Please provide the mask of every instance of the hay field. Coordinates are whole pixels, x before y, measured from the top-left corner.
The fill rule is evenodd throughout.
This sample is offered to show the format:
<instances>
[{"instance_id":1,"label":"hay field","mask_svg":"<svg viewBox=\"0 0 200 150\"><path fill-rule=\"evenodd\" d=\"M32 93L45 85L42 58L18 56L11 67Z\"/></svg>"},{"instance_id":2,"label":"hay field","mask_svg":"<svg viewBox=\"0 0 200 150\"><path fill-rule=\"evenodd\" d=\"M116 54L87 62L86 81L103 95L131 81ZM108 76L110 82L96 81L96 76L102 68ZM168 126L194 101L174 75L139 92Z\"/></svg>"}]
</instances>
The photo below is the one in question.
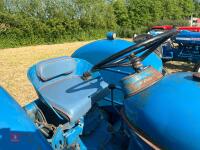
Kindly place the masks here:
<instances>
[{"instance_id":1,"label":"hay field","mask_svg":"<svg viewBox=\"0 0 200 150\"><path fill-rule=\"evenodd\" d=\"M41 60L62 56L68 55L69 56L78 48L90 42L74 42L72 43L68 43L51 45L31 46L19 48L4 49L0 49L0 86L4 87L18 102L22 106L28 103L37 98L37 96L32 86L27 77L27 71L29 67ZM193 64L189 64L180 62L168 62L166 63L167 71L170 73L180 71L192 71Z\"/></svg>"},{"instance_id":2,"label":"hay field","mask_svg":"<svg viewBox=\"0 0 200 150\"><path fill-rule=\"evenodd\" d=\"M68 43L51 45L31 46L19 48L4 49L0 49L0 86L4 87L18 102L22 106L28 103L37 98L37 96L32 86L27 77L27 71L29 67L41 60L48 59L46 58L51 58L68 55L69 57L73 52L73 51L85 44L90 43L88 42L74 42L72 43Z\"/></svg>"}]
</instances>

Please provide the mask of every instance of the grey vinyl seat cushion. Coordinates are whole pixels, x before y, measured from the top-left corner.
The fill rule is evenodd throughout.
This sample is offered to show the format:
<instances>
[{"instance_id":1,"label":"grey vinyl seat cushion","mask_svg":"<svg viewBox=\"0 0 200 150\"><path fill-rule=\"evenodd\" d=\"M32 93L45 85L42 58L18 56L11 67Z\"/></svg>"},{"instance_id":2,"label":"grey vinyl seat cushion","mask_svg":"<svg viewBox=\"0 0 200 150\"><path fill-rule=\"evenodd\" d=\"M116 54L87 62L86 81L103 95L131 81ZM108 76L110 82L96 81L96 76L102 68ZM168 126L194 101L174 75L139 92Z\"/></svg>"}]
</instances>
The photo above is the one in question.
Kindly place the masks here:
<instances>
[{"instance_id":1,"label":"grey vinyl seat cushion","mask_svg":"<svg viewBox=\"0 0 200 150\"><path fill-rule=\"evenodd\" d=\"M29 77L35 88L40 98L45 101L57 110L68 117L71 122L75 122L81 117L85 115L90 109L94 100L101 98L108 94L108 84L99 76L92 78L88 80L83 80L79 74L76 74L76 70L79 66L75 59L70 57L61 57L59 58L52 59L38 63L35 67L31 68L29 72ZM88 66L88 64L82 64L89 62L82 61L80 66Z\"/></svg>"},{"instance_id":2,"label":"grey vinyl seat cushion","mask_svg":"<svg viewBox=\"0 0 200 150\"><path fill-rule=\"evenodd\" d=\"M102 80L100 79L92 79L87 81L83 81L79 76L72 76L72 77L58 81L56 83L43 87L39 90L41 96L47 101L56 109L62 112L68 116L71 121L75 121L79 119L79 118L87 113L91 107L92 103L92 98L93 94L103 88L106 85L99 85L104 82L99 80Z\"/></svg>"}]
</instances>

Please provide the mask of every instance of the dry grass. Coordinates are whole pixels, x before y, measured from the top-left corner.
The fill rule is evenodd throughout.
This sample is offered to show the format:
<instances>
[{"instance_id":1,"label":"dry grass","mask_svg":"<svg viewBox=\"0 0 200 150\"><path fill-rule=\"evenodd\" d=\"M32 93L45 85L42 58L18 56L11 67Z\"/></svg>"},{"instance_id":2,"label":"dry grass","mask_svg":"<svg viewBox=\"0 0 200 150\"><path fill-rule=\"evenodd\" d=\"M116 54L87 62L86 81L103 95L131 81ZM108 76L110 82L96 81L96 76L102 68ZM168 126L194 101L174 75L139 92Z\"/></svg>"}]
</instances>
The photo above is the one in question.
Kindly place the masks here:
<instances>
[{"instance_id":1,"label":"dry grass","mask_svg":"<svg viewBox=\"0 0 200 150\"><path fill-rule=\"evenodd\" d=\"M164 65L166 68L169 74L170 73L180 72L184 71L185 72L190 71L190 72L194 70L194 64L192 63L184 62L170 61L168 63L167 61Z\"/></svg>"},{"instance_id":2,"label":"dry grass","mask_svg":"<svg viewBox=\"0 0 200 150\"><path fill-rule=\"evenodd\" d=\"M73 52L75 50L81 46L86 44L89 42L76 42L72 43L59 44L51 45L33 46L18 48L4 49L0 49L0 86L4 87L22 106L28 103L37 98L37 96L33 88L26 75L27 73L28 68L39 61L42 60L49 58L57 57L67 55L71 55Z\"/></svg>"},{"instance_id":3,"label":"dry grass","mask_svg":"<svg viewBox=\"0 0 200 150\"><path fill-rule=\"evenodd\" d=\"M4 87L22 106L28 103L37 98L37 96L31 84L28 80L27 76L26 76L28 68L39 61L42 60L49 58L57 57L67 55L71 55L73 52L75 50L81 46L86 44L90 42L75 42L73 43L58 44L52 45L32 46L19 48L5 49L0 50L0 85ZM184 71L192 71L192 69L193 65L191 64L176 62L167 62L166 64L168 72L173 73L171 72Z\"/></svg>"}]
</instances>

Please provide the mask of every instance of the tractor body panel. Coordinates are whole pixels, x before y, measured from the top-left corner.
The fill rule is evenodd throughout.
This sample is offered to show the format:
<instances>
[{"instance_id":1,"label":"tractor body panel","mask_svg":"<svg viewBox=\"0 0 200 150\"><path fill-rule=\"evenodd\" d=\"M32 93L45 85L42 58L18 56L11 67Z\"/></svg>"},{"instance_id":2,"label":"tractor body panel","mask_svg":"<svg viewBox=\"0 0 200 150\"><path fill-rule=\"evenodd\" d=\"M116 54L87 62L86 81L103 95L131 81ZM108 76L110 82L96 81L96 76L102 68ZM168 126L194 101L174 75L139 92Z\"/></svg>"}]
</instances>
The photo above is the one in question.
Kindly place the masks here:
<instances>
[{"instance_id":1,"label":"tractor body panel","mask_svg":"<svg viewBox=\"0 0 200 150\"><path fill-rule=\"evenodd\" d=\"M189 61L194 63L198 63L200 60L200 32L182 31L173 39L173 42L178 45L174 47L169 44L171 43L167 43L163 44L162 49L162 59L165 60L183 61Z\"/></svg>"},{"instance_id":2,"label":"tractor body panel","mask_svg":"<svg viewBox=\"0 0 200 150\"><path fill-rule=\"evenodd\" d=\"M0 125L0 149L78 149L82 150L91 149L104 149L111 150L124 149L149 150L156 146L162 149L181 149L185 150L190 149L200 149L199 141L200 137L200 121L199 117L200 109L200 82L193 78L193 73L177 73L165 76L163 72L163 66L160 58L157 54L152 53L142 62L144 66L136 68L137 72L131 67L125 67L107 68L94 72L90 70L94 65L111 56L135 44L134 43L119 39L114 40L114 34L108 33L108 39L100 40L88 44L80 48L72 54L72 57L60 57L42 61L32 66L28 72L28 76L34 87L39 98L24 107L25 111L21 108L5 90L0 88L0 98L1 103L0 108L1 112L0 117L1 120ZM141 64L140 59L134 59L133 62Z\"/></svg>"},{"instance_id":3,"label":"tractor body panel","mask_svg":"<svg viewBox=\"0 0 200 150\"><path fill-rule=\"evenodd\" d=\"M48 143L39 130L37 129L32 121L25 112L19 105L4 89L0 87L0 104L1 102L0 108L1 112L0 117L0 149L51 149L50 145Z\"/></svg>"},{"instance_id":4,"label":"tractor body panel","mask_svg":"<svg viewBox=\"0 0 200 150\"><path fill-rule=\"evenodd\" d=\"M99 40L88 44L76 50L72 55L72 57L79 58L86 60L92 64L94 65L98 63L104 59L130 46L135 45L133 44L135 43L124 40L119 39L109 40L105 39L103 40ZM163 67L161 59L154 53L152 53L148 58L143 61L144 65L151 65L156 69L161 72L162 72ZM128 68L127 71L129 70Z\"/></svg>"},{"instance_id":5,"label":"tractor body panel","mask_svg":"<svg viewBox=\"0 0 200 150\"><path fill-rule=\"evenodd\" d=\"M191 73L176 73L174 74L168 75L156 83L152 86L133 96L128 98L124 102L124 106L126 115L132 125L146 135L152 142L157 144L161 149L180 149L184 150L191 149L195 150L200 149L199 141L200 137L200 129L199 131L200 123L199 115L200 113L200 82L194 80Z\"/></svg>"},{"instance_id":6,"label":"tractor body panel","mask_svg":"<svg viewBox=\"0 0 200 150\"><path fill-rule=\"evenodd\" d=\"M103 39L105 40L99 40L88 44L82 47L75 51L72 55L72 57L79 58L86 60L92 64L94 65L98 63L104 59L128 47L133 45L135 43L124 40L119 39L111 40ZM123 91L121 87L120 80L124 77L126 76L134 73L134 70L130 67L117 67L115 68L111 68L105 69L100 71L101 75L106 82L110 84L114 84L118 87L117 88L114 92L115 97L115 101L121 104L123 103L124 97ZM154 53L151 53L143 62L144 66L151 65L157 70L162 73L163 69L162 61L158 55ZM106 97L106 98L110 103L111 99L110 96Z\"/></svg>"}]
</instances>

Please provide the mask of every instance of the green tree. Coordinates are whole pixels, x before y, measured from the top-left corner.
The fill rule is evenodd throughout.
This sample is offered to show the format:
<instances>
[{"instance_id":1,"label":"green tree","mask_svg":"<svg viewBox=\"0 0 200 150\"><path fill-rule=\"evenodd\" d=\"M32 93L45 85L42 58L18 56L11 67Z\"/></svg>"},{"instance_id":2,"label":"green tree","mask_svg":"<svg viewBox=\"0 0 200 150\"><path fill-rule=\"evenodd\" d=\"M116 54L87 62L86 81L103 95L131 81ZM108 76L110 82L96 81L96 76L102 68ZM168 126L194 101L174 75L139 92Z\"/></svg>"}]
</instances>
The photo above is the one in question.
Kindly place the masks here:
<instances>
[{"instance_id":1,"label":"green tree","mask_svg":"<svg viewBox=\"0 0 200 150\"><path fill-rule=\"evenodd\" d=\"M0 12L3 11L4 7L4 0L1 0L0 3Z\"/></svg>"},{"instance_id":2,"label":"green tree","mask_svg":"<svg viewBox=\"0 0 200 150\"><path fill-rule=\"evenodd\" d=\"M182 10L182 18L185 17L189 17L193 14L195 7L195 2L194 4L193 0L179 0L178 6L179 4L179 6Z\"/></svg>"},{"instance_id":3,"label":"green tree","mask_svg":"<svg viewBox=\"0 0 200 150\"><path fill-rule=\"evenodd\" d=\"M173 20L182 18L183 14L182 8L179 6L179 0L163 0L164 15L164 19L171 19Z\"/></svg>"},{"instance_id":4,"label":"green tree","mask_svg":"<svg viewBox=\"0 0 200 150\"><path fill-rule=\"evenodd\" d=\"M164 10L162 2L162 0L151 0L149 1L150 9L149 10L152 17L152 22L154 22L163 18L165 11L162 10Z\"/></svg>"},{"instance_id":5,"label":"green tree","mask_svg":"<svg viewBox=\"0 0 200 150\"><path fill-rule=\"evenodd\" d=\"M114 13L116 17L116 21L119 26L122 27L129 27L130 25L130 20L128 15L128 11L124 0L116 0L113 4Z\"/></svg>"},{"instance_id":6,"label":"green tree","mask_svg":"<svg viewBox=\"0 0 200 150\"><path fill-rule=\"evenodd\" d=\"M135 29L142 26L147 26L151 23L152 19L151 10L151 5L148 4L152 3L151 0L127 0L128 11L129 17L131 21L131 25L133 29Z\"/></svg>"},{"instance_id":7,"label":"green tree","mask_svg":"<svg viewBox=\"0 0 200 150\"><path fill-rule=\"evenodd\" d=\"M194 10L193 14L195 17L199 17L200 19L200 2L195 2L194 6Z\"/></svg>"}]
</instances>

